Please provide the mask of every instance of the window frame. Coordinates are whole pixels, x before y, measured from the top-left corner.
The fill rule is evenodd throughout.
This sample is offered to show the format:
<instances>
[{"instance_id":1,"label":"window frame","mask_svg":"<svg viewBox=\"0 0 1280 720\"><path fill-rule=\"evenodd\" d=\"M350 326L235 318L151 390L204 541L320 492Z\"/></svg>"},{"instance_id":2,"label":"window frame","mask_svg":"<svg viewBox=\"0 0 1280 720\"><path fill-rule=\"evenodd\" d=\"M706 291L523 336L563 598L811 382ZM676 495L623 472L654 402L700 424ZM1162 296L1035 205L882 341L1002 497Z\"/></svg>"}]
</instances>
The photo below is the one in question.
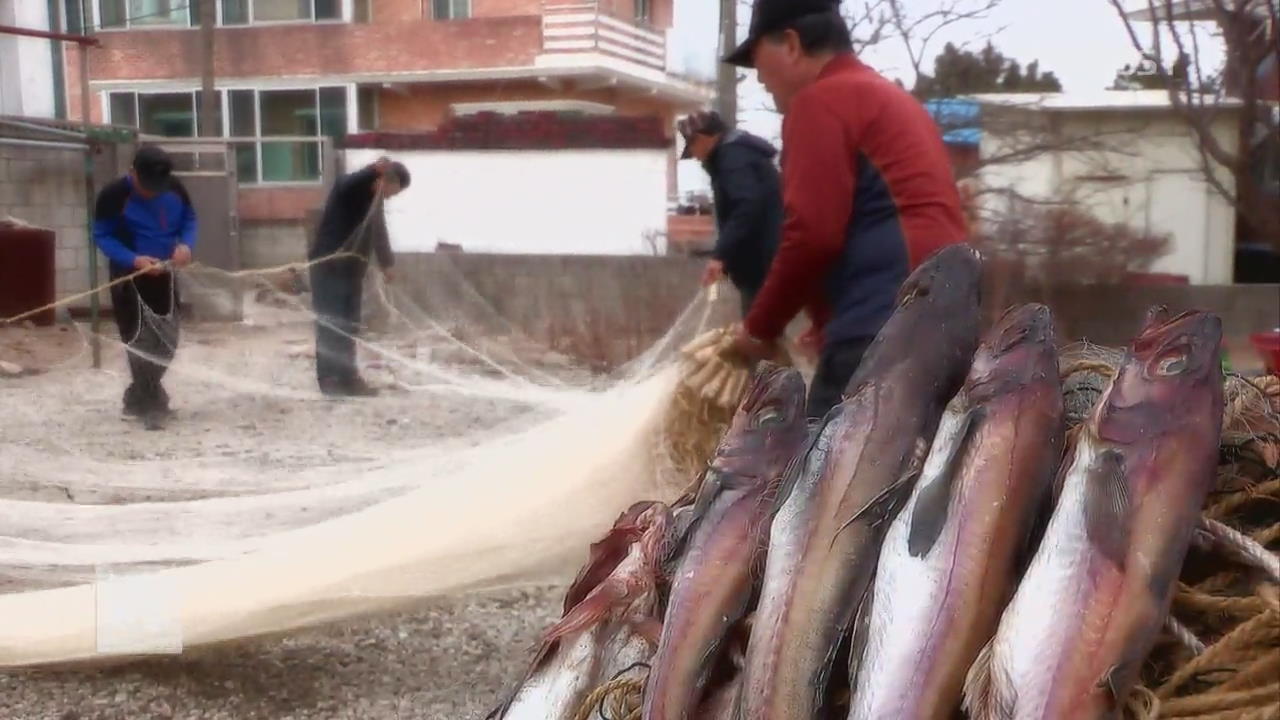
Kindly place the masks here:
<instances>
[{"instance_id":1,"label":"window frame","mask_svg":"<svg viewBox=\"0 0 1280 720\"><path fill-rule=\"evenodd\" d=\"M431 20L441 22L446 22L468 20L472 18L472 0L445 0L449 5L450 8L449 17L439 17L436 12L436 4L437 0L423 0L424 8L423 16ZM455 6L460 3L464 3L466 7L464 15L455 15Z\"/></svg>"},{"instance_id":2,"label":"window frame","mask_svg":"<svg viewBox=\"0 0 1280 720\"><path fill-rule=\"evenodd\" d=\"M356 97L356 84L348 82L320 82L299 86L246 85L232 84L217 87L221 125L217 138L238 137L230 132L233 125L230 93L236 91L251 91L253 95L253 135L244 137L252 137L255 161L255 177L247 178L237 173L237 185L244 187L313 187L324 184L323 170L316 179L263 181L263 142L272 142L272 136L262 136L262 93L277 91L311 91L316 117L316 132L313 143L317 146L317 158L321 169L325 162L323 124L320 119L320 93L322 89L342 89L345 125L344 134L358 131L358 101ZM200 88L181 87L150 90L134 88L102 90L99 98L106 122L115 123L112 111L112 95L123 94L133 96L134 127L140 128L140 95L169 95L186 93L190 95L193 115L193 127L198 133L197 95L201 92ZM306 141L275 140L274 142L310 142ZM283 137L296 137L301 135L288 135Z\"/></svg>"},{"instance_id":3,"label":"window frame","mask_svg":"<svg viewBox=\"0 0 1280 720\"><path fill-rule=\"evenodd\" d=\"M121 0L124 4L124 26L102 27L102 4L114 0L91 0L92 26L94 32L118 32L193 29L199 29L199 18L196 12L197 6L193 3L188 3L185 8L186 23L145 23L137 26L130 21L134 16L129 15L128 0ZM219 0L218 7L222 6Z\"/></svg>"},{"instance_id":4,"label":"window frame","mask_svg":"<svg viewBox=\"0 0 1280 720\"><path fill-rule=\"evenodd\" d=\"M254 19L255 0L247 0L247 12L248 18L245 23L226 24L224 18L223 0L202 0L215 2L215 26L219 28L237 28L313 24L317 25L332 24L345 24L354 22L354 0L338 0L338 17L332 18L316 19L316 4L319 0L309 0L311 11L311 19L293 19L258 21ZM165 24L151 24L133 25L129 20L127 4L128 0L124 0L126 13L125 25L105 27L101 25L103 15L101 5L112 0L90 0L94 32L123 32L169 30L198 30L200 26L197 3L189 2L186 8L187 23ZM372 7L369 12L372 18Z\"/></svg>"}]
</instances>

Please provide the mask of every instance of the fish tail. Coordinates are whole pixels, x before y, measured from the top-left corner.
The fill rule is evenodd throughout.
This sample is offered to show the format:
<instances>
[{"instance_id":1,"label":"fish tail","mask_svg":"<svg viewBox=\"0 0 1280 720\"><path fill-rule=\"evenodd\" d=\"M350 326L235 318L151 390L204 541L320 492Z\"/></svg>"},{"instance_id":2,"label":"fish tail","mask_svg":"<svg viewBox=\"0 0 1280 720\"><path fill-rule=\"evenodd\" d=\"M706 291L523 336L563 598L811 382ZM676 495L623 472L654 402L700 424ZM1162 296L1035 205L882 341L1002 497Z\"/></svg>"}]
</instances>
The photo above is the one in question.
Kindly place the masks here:
<instances>
[{"instance_id":1,"label":"fish tail","mask_svg":"<svg viewBox=\"0 0 1280 720\"><path fill-rule=\"evenodd\" d=\"M970 720L1000 720L1011 716L1011 710L1006 700L1002 697L994 677L994 652L995 638L991 638L984 646L975 659L966 676L964 686L962 707Z\"/></svg>"}]
</instances>

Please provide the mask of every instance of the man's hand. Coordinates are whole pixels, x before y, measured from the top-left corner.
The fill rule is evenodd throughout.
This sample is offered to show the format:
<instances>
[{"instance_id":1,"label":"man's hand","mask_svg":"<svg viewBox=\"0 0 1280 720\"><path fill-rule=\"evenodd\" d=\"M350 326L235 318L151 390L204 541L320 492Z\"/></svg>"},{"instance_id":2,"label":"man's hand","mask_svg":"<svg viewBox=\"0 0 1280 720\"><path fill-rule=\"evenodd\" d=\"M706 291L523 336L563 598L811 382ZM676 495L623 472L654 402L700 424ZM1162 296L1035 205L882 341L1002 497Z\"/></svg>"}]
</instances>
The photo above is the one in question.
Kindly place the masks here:
<instances>
[{"instance_id":1,"label":"man's hand","mask_svg":"<svg viewBox=\"0 0 1280 720\"><path fill-rule=\"evenodd\" d=\"M760 340L749 335L743 327L739 326L736 331L731 346L732 351L751 361L765 360L776 356L777 348L774 342Z\"/></svg>"},{"instance_id":2,"label":"man's hand","mask_svg":"<svg viewBox=\"0 0 1280 720\"><path fill-rule=\"evenodd\" d=\"M705 287L712 285L719 281L724 276L724 264L721 260L712 259L706 264L702 277L702 285Z\"/></svg>"},{"instance_id":3,"label":"man's hand","mask_svg":"<svg viewBox=\"0 0 1280 720\"><path fill-rule=\"evenodd\" d=\"M375 169L378 173L380 175L384 174L387 169L390 165L392 161L388 156L380 156L373 164Z\"/></svg>"},{"instance_id":4,"label":"man's hand","mask_svg":"<svg viewBox=\"0 0 1280 720\"><path fill-rule=\"evenodd\" d=\"M394 283L396 279L396 275L393 268L389 267L382 269L382 273L384 281L388 283Z\"/></svg>"},{"instance_id":5,"label":"man's hand","mask_svg":"<svg viewBox=\"0 0 1280 720\"><path fill-rule=\"evenodd\" d=\"M798 337L796 343L798 349L811 358L816 359L819 355L823 342L823 337L822 330L816 326L812 325Z\"/></svg>"},{"instance_id":6,"label":"man's hand","mask_svg":"<svg viewBox=\"0 0 1280 720\"><path fill-rule=\"evenodd\" d=\"M146 270L148 275L159 275L164 273L164 267L160 260L151 256L137 255L134 261L134 268L137 270Z\"/></svg>"},{"instance_id":7,"label":"man's hand","mask_svg":"<svg viewBox=\"0 0 1280 720\"><path fill-rule=\"evenodd\" d=\"M175 266L180 268L188 266L192 260L192 253L190 247L185 244L180 243L175 248L171 258Z\"/></svg>"}]
</instances>

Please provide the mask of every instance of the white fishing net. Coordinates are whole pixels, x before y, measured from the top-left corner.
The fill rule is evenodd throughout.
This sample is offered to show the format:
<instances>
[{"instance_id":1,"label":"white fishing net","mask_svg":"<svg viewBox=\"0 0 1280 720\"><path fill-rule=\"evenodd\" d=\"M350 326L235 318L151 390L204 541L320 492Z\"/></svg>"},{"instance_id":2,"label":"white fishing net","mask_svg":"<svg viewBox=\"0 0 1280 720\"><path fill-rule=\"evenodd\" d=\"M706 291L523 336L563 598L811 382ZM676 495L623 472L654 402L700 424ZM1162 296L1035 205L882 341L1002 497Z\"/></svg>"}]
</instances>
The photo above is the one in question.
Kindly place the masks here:
<instances>
[{"instance_id":1,"label":"white fishing net","mask_svg":"<svg viewBox=\"0 0 1280 720\"><path fill-rule=\"evenodd\" d=\"M642 499L672 500L692 480L674 464L663 420L677 382L677 350L698 333L733 319L737 303L688 288L688 303L667 332L646 350L606 373L594 372L508 320L457 272L432 297L447 298L426 310L403 288L413 277L387 284L375 270L366 277L364 316L371 326L357 336L362 373L384 392L377 398L327 399L316 389L313 314L308 294L281 281L289 272L235 275L198 265L180 271L184 297L229 298L227 288L239 287L244 301L242 322L184 322L164 382L178 413L163 432L149 433L120 418L120 397L128 381L124 346L110 321L102 323L103 370L88 367L89 325L58 333L8 331L9 352L45 350L39 373L0 384L8 414L0 462L0 661L0 666L84 660L122 654L162 652L337 620L410 598L562 578L575 572L589 547L630 503ZM142 322L164 329L167 319L144 310Z\"/></svg>"}]
</instances>

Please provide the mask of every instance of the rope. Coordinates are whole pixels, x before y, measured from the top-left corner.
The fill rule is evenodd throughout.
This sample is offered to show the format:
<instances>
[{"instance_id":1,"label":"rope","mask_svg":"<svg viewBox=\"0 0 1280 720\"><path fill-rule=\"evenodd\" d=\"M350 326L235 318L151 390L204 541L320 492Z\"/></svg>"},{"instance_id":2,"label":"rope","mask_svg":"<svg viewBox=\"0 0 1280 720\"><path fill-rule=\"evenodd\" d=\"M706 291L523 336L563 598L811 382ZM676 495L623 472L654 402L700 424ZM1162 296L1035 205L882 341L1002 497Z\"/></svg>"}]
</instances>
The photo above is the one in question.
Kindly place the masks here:
<instances>
[{"instance_id":1,"label":"rope","mask_svg":"<svg viewBox=\"0 0 1280 720\"><path fill-rule=\"evenodd\" d=\"M1204 671L1211 669L1229 668L1236 659L1235 652L1241 648L1264 647L1276 640L1280 640L1280 622L1280 614L1273 610L1268 610L1241 624L1207 650L1204 654L1197 656L1181 668L1162 686L1155 692L1162 701L1171 698L1176 690Z\"/></svg>"},{"instance_id":2,"label":"rope","mask_svg":"<svg viewBox=\"0 0 1280 720\"><path fill-rule=\"evenodd\" d=\"M1270 552L1251 538L1218 521L1206 518L1202 522L1202 526L1214 536L1215 541L1238 556L1246 564L1266 572L1273 581L1280 583L1280 556Z\"/></svg>"},{"instance_id":3,"label":"rope","mask_svg":"<svg viewBox=\"0 0 1280 720\"><path fill-rule=\"evenodd\" d=\"M1257 707L1260 701L1273 701L1280 698L1280 681L1248 690L1232 692L1221 692L1204 695L1184 697L1169 701L1162 705L1160 715L1161 719L1198 716L1213 712L1221 712L1227 710L1251 709Z\"/></svg>"},{"instance_id":4,"label":"rope","mask_svg":"<svg viewBox=\"0 0 1280 720\"><path fill-rule=\"evenodd\" d=\"M600 717L610 720L638 720L641 714L641 707L645 681L638 678L619 677L607 682L596 688L579 707L577 713L573 716L573 720L589 720L598 708Z\"/></svg>"},{"instance_id":5,"label":"rope","mask_svg":"<svg viewBox=\"0 0 1280 720\"><path fill-rule=\"evenodd\" d=\"M125 275L88 290L8 318L0 318L0 326L15 323L47 311L63 307L121 284L131 281L152 271L148 268ZM189 265L189 269L207 269L216 271L228 277L235 278L274 274L291 270L304 270L319 264L343 257L364 257L358 253L342 251L310 261L301 261L268 268L228 271L194 262ZM172 268L171 262L167 261L160 265Z\"/></svg>"}]
</instances>

